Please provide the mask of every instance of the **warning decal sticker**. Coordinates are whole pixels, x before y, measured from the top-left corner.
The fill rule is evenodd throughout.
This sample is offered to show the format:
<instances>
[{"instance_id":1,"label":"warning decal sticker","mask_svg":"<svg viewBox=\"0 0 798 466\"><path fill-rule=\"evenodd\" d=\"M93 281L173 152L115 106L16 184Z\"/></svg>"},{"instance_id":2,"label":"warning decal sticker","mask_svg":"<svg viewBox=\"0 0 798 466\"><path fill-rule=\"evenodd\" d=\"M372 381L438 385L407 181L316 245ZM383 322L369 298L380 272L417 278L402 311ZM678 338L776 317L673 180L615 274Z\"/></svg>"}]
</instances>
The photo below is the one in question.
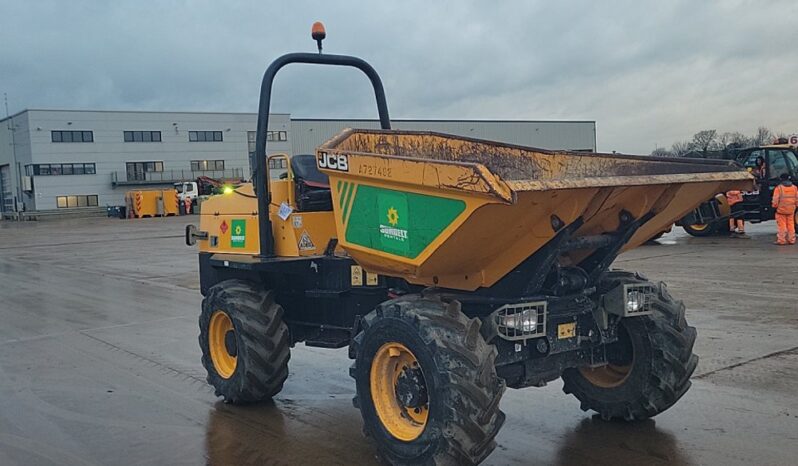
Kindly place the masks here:
<instances>
[{"instance_id":1,"label":"warning decal sticker","mask_svg":"<svg viewBox=\"0 0 798 466\"><path fill-rule=\"evenodd\" d=\"M303 232L299 240L298 246L300 250L315 250L316 248L309 235L307 231L303 231Z\"/></svg>"}]
</instances>

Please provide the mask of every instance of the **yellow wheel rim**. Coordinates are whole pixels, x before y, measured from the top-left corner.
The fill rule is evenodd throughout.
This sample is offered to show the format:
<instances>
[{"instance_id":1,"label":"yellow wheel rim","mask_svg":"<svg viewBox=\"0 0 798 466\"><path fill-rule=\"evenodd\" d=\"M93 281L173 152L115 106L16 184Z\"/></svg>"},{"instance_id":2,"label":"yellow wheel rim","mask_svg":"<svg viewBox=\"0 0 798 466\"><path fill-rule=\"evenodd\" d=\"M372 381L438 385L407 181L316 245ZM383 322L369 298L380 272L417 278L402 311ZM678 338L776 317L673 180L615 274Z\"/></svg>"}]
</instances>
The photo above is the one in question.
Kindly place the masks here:
<instances>
[{"instance_id":1,"label":"yellow wheel rim","mask_svg":"<svg viewBox=\"0 0 798 466\"><path fill-rule=\"evenodd\" d=\"M608 364L604 366L596 368L579 368L581 374L594 385L603 388L613 388L619 386L625 382L631 372L632 366L631 364L623 366L619 365Z\"/></svg>"},{"instance_id":2,"label":"yellow wheel rim","mask_svg":"<svg viewBox=\"0 0 798 466\"><path fill-rule=\"evenodd\" d=\"M400 343L390 342L384 344L376 353L372 361L370 375L370 389L373 403L377 414L382 424L391 435L399 440L408 442L416 439L422 434L427 424L429 413L429 403L425 380L417 359L409 349Z\"/></svg>"},{"instance_id":3,"label":"yellow wheel rim","mask_svg":"<svg viewBox=\"0 0 798 466\"><path fill-rule=\"evenodd\" d=\"M213 313L210 320L209 329L209 346L211 358L216 372L223 378L227 379L231 377L235 371L237 364L237 350L235 336L235 330L232 322L228 315L223 311L220 310Z\"/></svg>"},{"instance_id":4,"label":"yellow wheel rim","mask_svg":"<svg viewBox=\"0 0 798 466\"><path fill-rule=\"evenodd\" d=\"M696 231L702 231L708 228L708 224L693 224L689 226L691 227L690 228Z\"/></svg>"},{"instance_id":5,"label":"yellow wheel rim","mask_svg":"<svg viewBox=\"0 0 798 466\"><path fill-rule=\"evenodd\" d=\"M579 369L583 377L595 386L602 388L614 388L624 384L632 372L635 361L635 346L625 326L619 327L618 340L614 345L623 345L621 356L614 351L609 352L606 365L595 368L583 367Z\"/></svg>"}]
</instances>

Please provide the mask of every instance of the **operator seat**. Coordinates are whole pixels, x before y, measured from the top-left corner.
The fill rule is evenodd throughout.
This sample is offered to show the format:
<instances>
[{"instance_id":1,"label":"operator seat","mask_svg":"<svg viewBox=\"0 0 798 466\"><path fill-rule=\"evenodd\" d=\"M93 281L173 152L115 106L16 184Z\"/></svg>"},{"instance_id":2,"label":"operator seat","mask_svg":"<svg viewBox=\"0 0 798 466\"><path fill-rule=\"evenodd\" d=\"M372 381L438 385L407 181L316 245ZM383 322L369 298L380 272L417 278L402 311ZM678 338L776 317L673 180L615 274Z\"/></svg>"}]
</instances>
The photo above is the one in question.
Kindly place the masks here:
<instances>
[{"instance_id":1,"label":"operator seat","mask_svg":"<svg viewBox=\"0 0 798 466\"><path fill-rule=\"evenodd\" d=\"M298 211L303 212L326 211L332 211L332 200L328 176L318 170L315 155L309 154L302 154L291 157L290 161L295 183L295 197Z\"/></svg>"}]
</instances>

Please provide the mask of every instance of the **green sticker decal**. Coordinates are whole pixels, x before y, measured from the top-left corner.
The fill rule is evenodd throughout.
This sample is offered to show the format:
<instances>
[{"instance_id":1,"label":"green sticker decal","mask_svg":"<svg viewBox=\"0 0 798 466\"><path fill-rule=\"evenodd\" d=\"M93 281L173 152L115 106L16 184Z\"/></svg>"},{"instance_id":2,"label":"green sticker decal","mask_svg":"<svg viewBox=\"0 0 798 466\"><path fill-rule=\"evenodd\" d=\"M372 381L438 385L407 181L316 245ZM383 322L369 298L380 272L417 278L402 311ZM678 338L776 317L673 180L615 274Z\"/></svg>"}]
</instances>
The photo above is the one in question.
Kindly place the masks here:
<instances>
[{"instance_id":1,"label":"green sticker decal","mask_svg":"<svg viewBox=\"0 0 798 466\"><path fill-rule=\"evenodd\" d=\"M246 220L240 219L233 219L231 223L231 248L244 248L246 241Z\"/></svg>"},{"instance_id":2,"label":"green sticker decal","mask_svg":"<svg viewBox=\"0 0 798 466\"><path fill-rule=\"evenodd\" d=\"M347 223L345 237L348 242L408 258L416 258L449 225L465 210L465 201L385 189L358 184L354 199L344 204L344 209L351 212Z\"/></svg>"}]
</instances>

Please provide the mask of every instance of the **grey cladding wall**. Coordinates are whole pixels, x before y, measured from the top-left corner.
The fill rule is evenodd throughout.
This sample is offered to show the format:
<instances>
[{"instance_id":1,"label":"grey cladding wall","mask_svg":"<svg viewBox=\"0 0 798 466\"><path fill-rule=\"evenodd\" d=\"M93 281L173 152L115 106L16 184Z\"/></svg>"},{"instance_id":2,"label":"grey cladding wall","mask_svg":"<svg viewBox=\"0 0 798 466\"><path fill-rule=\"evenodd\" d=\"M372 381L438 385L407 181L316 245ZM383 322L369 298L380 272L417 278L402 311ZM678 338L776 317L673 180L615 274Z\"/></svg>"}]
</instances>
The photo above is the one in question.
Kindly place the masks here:
<instances>
[{"instance_id":1,"label":"grey cladding wall","mask_svg":"<svg viewBox=\"0 0 798 466\"><path fill-rule=\"evenodd\" d=\"M470 120L456 121L428 120L393 120L392 125L393 129L422 130L440 132L475 138L492 140L526 146L548 149L583 150L596 151L595 121L474 121ZM379 129L379 122L374 120L291 119L293 154L314 153L315 148L345 128Z\"/></svg>"}]
</instances>

